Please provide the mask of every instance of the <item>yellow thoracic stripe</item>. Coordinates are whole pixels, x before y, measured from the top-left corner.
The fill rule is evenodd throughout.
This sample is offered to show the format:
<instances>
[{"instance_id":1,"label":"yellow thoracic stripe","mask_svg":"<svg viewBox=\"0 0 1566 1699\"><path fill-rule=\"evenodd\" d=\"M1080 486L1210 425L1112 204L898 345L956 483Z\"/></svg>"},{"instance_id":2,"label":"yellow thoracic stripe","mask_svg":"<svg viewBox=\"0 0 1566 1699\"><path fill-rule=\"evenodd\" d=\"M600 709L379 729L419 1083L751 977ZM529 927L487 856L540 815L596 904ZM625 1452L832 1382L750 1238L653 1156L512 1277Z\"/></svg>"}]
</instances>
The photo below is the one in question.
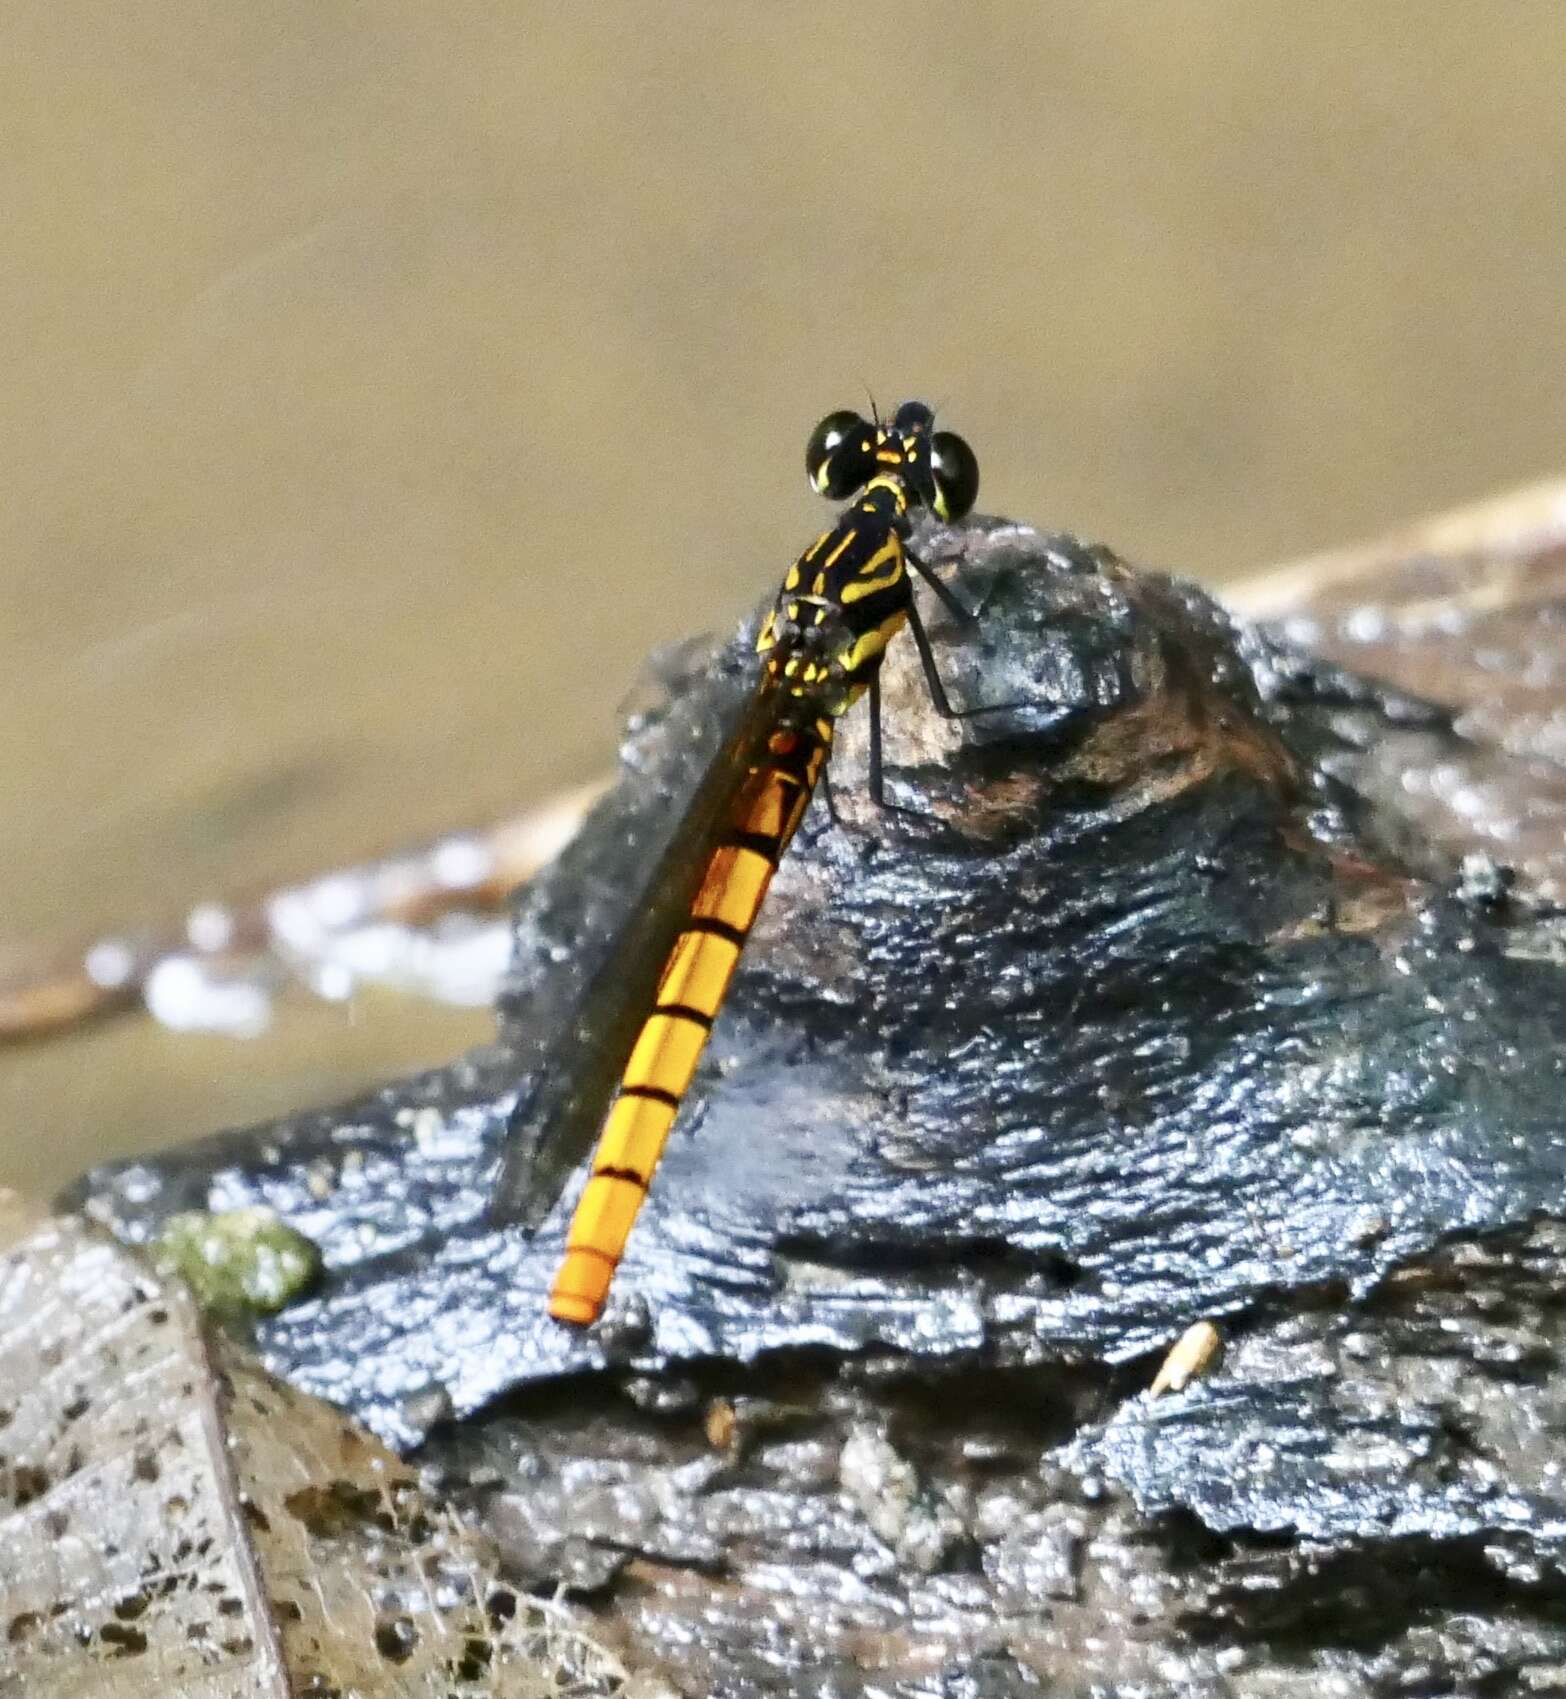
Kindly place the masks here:
<instances>
[{"instance_id":1,"label":"yellow thoracic stripe","mask_svg":"<svg viewBox=\"0 0 1566 1699\"><path fill-rule=\"evenodd\" d=\"M839 600L843 605L850 605L874 593L894 586L903 575L903 547L900 539L893 534L882 548L877 551L840 593Z\"/></svg>"},{"instance_id":2,"label":"yellow thoracic stripe","mask_svg":"<svg viewBox=\"0 0 1566 1699\"><path fill-rule=\"evenodd\" d=\"M898 610L889 616L876 627L860 636L844 658L844 667L851 672L862 667L876 654L884 650L906 621L906 611Z\"/></svg>"},{"instance_id":3,"label":"yellow thoracic stripe","mask_svg":"<svg viewBox=\"0 0 1566 1699\"><path fill-rule=\"evenodd\" d=\"M838 559L852 546L857 536L857 530L850 528L845 531L838 544L831 552L822 563L823 571L835 565ZM819 589L821 581L818 576L817 584Z\"/></svg>"}]
</instances>

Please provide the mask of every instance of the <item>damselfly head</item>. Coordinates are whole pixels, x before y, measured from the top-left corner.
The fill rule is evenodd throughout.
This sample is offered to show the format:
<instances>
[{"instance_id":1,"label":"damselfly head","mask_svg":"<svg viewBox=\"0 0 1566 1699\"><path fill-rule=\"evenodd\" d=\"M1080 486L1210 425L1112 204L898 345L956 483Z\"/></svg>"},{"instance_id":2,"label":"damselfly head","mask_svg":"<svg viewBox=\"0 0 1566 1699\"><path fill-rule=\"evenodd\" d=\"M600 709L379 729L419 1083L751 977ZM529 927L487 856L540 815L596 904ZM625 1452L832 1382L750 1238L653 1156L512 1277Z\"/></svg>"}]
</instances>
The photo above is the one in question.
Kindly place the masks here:
<instances>
[{"instance_id":1,"label":"damselfly head","mask_svg":"<svg viewBox=\"0 0 1566 1699\"><path fill-rule=\"evenodd\" d=\"M877 475L897 477L913 502L927 506L942 520L957 520L970 511L977 496L979 477L977 461L969 445L955 433L934 431L934 414L923 402L905 402L887 424L872 423L850 409L831 413L814 428L806 448L806 468L814 489L832 500L846 500Z\"/></svg>"}]
</instances>

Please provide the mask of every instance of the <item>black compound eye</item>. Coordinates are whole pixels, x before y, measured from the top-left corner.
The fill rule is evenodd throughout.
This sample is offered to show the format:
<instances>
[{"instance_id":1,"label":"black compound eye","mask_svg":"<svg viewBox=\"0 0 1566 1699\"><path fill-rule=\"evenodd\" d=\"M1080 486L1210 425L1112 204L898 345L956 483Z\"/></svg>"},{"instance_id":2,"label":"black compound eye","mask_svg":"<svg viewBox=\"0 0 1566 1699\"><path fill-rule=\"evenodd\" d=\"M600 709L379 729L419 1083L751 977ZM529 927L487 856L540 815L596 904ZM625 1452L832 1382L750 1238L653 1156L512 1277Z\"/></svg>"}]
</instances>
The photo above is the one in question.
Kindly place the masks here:
<instances>
[{"instance_id":1,"label":"black compound eye","mask_svg":"<svg viewBox=\"0 0 1566 1699\"><path fill-rule=\"evenodd\" d=\"M936 496L934 511L942 520L959 520L971 511L977 498L979 486L979 467L973 451L963 438L951 432L936 432L931 443L931 467Z\"/></svg>"},{"instance_id":2,"label":"black compound eye","mask_svg":"<svg viewBox=\"0 0 1566 1699\"><path fill-rule=\"evenodd\" d=\"M812 486L821 494L833 500L845 499L864 484L873 473L875 432L867 421L851 409L828 414L814 429L807 444L806 467Z\"/></svg>"}]
</instances>

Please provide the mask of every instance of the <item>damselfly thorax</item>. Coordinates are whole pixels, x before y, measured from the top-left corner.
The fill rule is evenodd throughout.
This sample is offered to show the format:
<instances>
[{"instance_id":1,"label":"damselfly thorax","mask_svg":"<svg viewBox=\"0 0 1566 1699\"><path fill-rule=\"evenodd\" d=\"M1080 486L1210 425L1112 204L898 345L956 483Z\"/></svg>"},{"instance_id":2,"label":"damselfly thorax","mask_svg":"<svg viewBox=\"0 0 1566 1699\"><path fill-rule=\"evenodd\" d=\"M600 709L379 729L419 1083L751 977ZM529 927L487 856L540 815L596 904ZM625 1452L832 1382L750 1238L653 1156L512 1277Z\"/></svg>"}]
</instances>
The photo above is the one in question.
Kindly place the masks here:
<instances>
[{"instance_id":1,"label":"damselfly thorax","mask_svg":"<svg viewBox=\"0 0 1566 1699\"><path fill-rule=\"evenodd\" d=\"M572 1219L548 1307L560 1321L586 1326L597 1316L775 870L806 811L830 754L834 721L867 694L871 716L869 777L872 796L883 803L878 674L887 646L906 623L913 632L937 710L952 716L911 591L909 569L919 573L960 621L972 617L908 547L917 511L955 520L970 511L979 488L977 460L961 437L935 430L930 408L907 402L887 424L838 411L820 422L807 444L807 471L818 492L848 505L789 570L760 634L761 680L745 712L694 793L623 945L589 989L572 1036L515 1129L497 1195L498 1211L536 1222L552 1205L565 1179L592 1146L590 1171Z\"/></svg>"}]
</instances>

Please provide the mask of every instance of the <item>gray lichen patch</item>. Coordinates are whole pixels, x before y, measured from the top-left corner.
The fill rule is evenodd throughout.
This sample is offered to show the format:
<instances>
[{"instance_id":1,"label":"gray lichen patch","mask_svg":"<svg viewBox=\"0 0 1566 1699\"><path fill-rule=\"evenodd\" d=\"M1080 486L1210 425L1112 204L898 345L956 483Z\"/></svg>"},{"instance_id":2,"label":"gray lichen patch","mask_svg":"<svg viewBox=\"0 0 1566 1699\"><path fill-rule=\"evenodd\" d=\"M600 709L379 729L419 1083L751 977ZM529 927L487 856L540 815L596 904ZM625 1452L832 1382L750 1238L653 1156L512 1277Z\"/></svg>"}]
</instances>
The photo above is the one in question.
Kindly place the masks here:
<instances>
[{"instance_id":1,"label":"gray lichen patch","mask_svg":"<svg viewBox=\"0 0 1566 1699\"><path fill-rule=\"evenodd\" d=\"M844 1495L859 1508L873 1532L895 1552L898 1558L921 1572L932 1573L944 1567L952 1548L966 1535L963 1498L955 1492L938 1493L922 1482L914 1465L897 1451L882 1427L862 1423L852 1428L842 1446L839 1458L839 1484Z\"/></svg>"}]
</instances>

